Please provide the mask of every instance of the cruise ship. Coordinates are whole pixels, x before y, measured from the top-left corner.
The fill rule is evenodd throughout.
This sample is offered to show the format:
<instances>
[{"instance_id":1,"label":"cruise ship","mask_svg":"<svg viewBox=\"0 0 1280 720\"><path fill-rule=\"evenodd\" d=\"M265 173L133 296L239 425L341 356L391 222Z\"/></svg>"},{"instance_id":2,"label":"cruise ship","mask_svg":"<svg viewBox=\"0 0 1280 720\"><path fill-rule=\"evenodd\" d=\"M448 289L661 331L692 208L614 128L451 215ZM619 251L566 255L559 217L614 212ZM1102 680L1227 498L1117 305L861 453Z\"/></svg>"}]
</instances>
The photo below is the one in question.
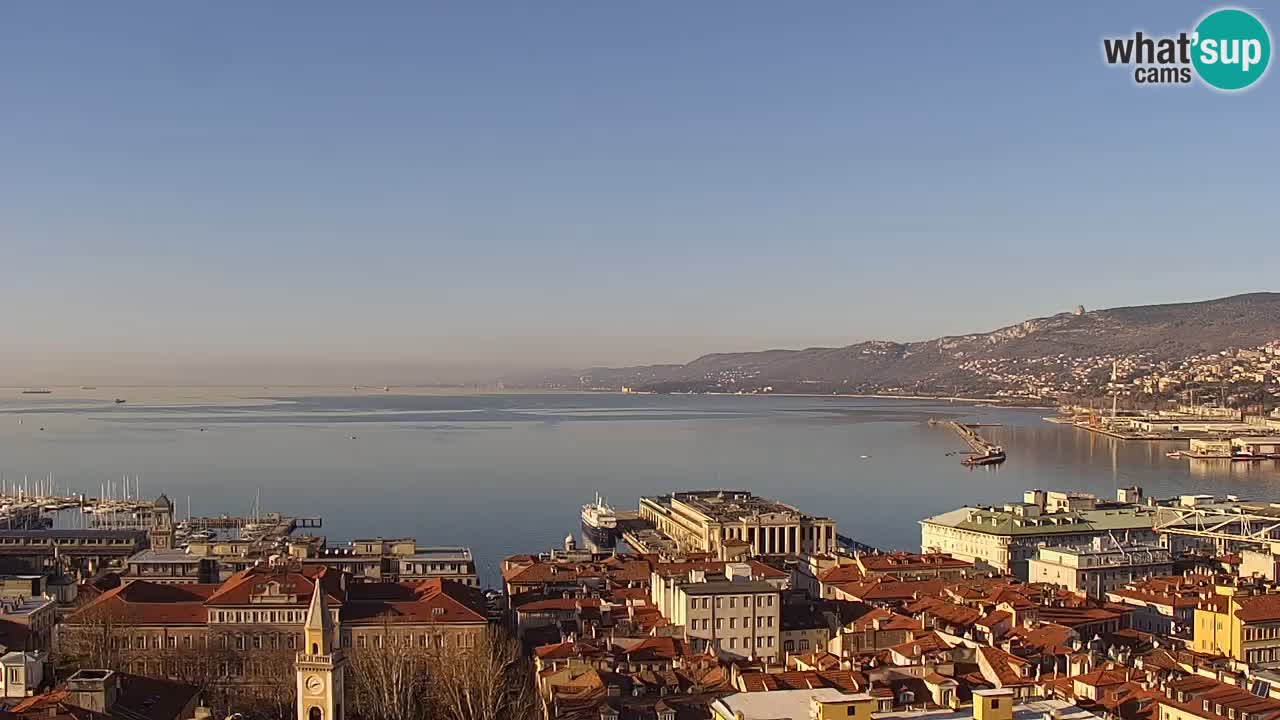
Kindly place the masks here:
<instances>
[{"instance_id":1,"label":"cruise ship","mask_svg":"<svg viewBox=\"0 0 1280 720\"><path fill-rule=\"evenodd\" d=\"M602 548L611 548L615 546L619 536L617 516L613 508L602 498L597 494L593 502L582 506L581 519L582 529L587 538L595 545Z\"/></svg>"}]
</instances>

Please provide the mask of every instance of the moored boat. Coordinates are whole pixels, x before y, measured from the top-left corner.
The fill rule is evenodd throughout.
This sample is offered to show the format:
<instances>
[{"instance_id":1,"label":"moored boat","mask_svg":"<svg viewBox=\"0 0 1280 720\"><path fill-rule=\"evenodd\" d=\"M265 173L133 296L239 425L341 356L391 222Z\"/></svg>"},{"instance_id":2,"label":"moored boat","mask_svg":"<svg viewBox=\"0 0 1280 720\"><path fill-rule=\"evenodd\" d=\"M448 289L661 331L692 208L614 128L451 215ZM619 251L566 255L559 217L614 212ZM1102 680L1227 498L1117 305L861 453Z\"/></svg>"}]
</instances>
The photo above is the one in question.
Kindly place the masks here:
<instances>
[{"instance_id":1,"label":"moored boat","mask_svg":"<svg viewBox=\"0 0 1280 720\"><path fill-rule=\"evenodd\" d=\"M581 526L584 534L597 546L603 548L611 548L615 546L619 535L617 517L613 508L602 498L597 494L593 502L582 506L581 517Z\"/></svg>"}]
</instances>

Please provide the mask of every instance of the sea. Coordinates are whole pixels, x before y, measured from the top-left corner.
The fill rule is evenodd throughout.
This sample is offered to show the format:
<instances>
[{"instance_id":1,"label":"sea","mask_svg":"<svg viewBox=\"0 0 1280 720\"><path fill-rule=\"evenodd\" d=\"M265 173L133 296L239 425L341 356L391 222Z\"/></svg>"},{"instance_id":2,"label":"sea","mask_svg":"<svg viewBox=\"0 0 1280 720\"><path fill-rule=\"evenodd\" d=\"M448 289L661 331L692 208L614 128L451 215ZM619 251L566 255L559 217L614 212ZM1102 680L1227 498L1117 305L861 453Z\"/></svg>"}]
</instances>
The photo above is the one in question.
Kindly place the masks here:
<instances>
[{"instance_id":1,"label":"sea","mask_svg":"<svg viewBox=\"0 0 1280 720\"><path fill-rule=\"evenodd\" d=\"M0 484L7 489L51 476L58 491L98 496L106 484L137 477L143 497L167 493L179 515L251 514L256 509L323 518L323 532L332 544L362 537L416 537L421 545L469 545L485 580L496 580L499 561L508 554L545 551L578 533L580 507L598 493L619 509L635 510L639 496L685 489L746 489L837 520L838 532L878 548L919 549L919 519L964 505L1017 500L1029 488L1082 490L1109 497L1120 487L1137 485L1158 498L1191 492L1280 500L1280 463L1193 462L1165 457L1186 443L1122 441L1042 420L1049 409L1014 409L944 401L842 397L497 393L473 394L373 388L276 388L60 389L43 396L0 390ZM959 463L965 445L953 431L928 420L958 419L996 425L980 431L1009 453L1003 466L969 469Z\"/></svg>"}]
</instances>

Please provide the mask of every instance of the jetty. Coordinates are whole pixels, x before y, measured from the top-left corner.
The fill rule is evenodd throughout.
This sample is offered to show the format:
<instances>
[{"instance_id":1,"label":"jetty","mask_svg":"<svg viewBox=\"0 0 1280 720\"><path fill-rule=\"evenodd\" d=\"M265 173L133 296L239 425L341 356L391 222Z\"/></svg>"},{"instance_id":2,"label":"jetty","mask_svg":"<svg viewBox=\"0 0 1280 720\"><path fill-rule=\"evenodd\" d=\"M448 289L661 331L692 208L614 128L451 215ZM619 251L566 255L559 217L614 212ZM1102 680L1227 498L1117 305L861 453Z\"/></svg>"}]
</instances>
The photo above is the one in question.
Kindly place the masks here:
<instances>
[{"instance_id":1,"label":"jetty","mask_svg":"<svg viewBox=\"0 0 1280 720\"><path fill-rule=\"evenodd\" d=\"M1001 446L990 442L979 435L976 428L987 427L999 427L999 424L965 423L950 421L946 424L953 429L972 449L972 453L962 460L962 464L969 466L999 464L1004 462L1006 456Z\"/></svg>"},{"instance_id":2,"label":"jetty","mask_svg":"<svg viewBox=\"0 0 1280 720\"><path fill-rule=\"evenodd\" d=\"M986 425L962 423L955 421L951 421L947 424L971 447L974 453L983 455L988 454L1001 447L987 441L978 434L976 427L995 427L999 425Z\"/></svg>"}]
</instances>

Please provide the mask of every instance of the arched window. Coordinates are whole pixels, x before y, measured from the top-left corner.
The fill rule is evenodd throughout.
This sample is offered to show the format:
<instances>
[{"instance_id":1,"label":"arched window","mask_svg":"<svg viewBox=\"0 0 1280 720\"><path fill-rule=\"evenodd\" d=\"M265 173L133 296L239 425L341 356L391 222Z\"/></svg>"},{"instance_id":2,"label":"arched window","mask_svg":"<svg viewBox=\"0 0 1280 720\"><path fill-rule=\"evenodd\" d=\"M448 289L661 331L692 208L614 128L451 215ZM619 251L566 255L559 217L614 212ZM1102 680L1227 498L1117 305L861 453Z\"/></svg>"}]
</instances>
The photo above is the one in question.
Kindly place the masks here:
<instances>
[{"instance_id":1,"label":"arched window","mask_svg":"<svg viewBox=\"0 0 1280 720\"><path fill-rule=\"evenodd\" d=\"M312 706L308 712L308 720L323 720L323 714L322 709L316 706Z\"/></svg>"},{"instance_id":2,"label":"arched window","mask_svg":"<svg viewBox=\"0 0 1280 720\"><path fill-rule=\"evenodd\" d=\"M319 651L318 644L316 643L312 643L311 650L311 655L318 655ZM318 708L314 708L312 709L318 712Z\"/></svg>"}]
</instances>

